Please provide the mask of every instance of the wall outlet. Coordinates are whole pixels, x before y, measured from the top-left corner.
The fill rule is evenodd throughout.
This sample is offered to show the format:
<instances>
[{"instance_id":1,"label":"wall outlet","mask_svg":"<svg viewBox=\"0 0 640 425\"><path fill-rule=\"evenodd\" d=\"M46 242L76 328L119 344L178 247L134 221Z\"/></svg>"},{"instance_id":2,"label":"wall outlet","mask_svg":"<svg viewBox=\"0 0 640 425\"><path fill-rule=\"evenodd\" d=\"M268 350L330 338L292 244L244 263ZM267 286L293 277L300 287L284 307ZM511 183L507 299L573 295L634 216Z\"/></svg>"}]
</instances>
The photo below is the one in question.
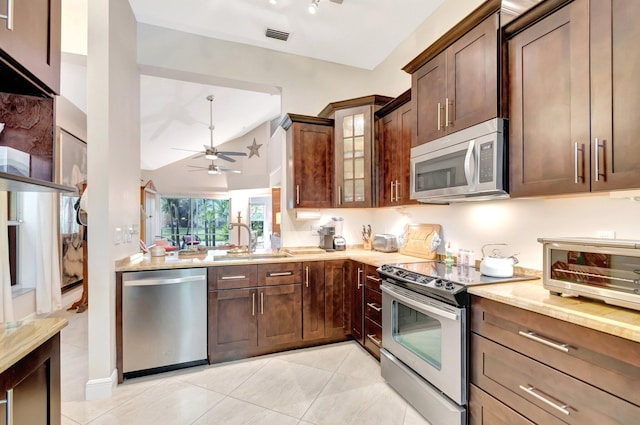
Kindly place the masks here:
<instances>
[{"instance_id":1,"label":"wall outlet","mask_svg":"<svg viewBox=\"0 0 640 425\"><path fill-rule=\"evenodd\" d=\"M116 227L114 230L114 244L116 244L117 245L122 243L123 241L123 229L119 227Z\"/></svg>"},{"instance_id":2,"label":"wall outlet","mask_svg":"<svg viewBox=\"0 0 640 425\"><path fill-rule=\"evenodd\" d=\"M615 231L598 231L596 234L597 238L606 239L615 239L616 236Z\"/></svg>"}]
</instances>

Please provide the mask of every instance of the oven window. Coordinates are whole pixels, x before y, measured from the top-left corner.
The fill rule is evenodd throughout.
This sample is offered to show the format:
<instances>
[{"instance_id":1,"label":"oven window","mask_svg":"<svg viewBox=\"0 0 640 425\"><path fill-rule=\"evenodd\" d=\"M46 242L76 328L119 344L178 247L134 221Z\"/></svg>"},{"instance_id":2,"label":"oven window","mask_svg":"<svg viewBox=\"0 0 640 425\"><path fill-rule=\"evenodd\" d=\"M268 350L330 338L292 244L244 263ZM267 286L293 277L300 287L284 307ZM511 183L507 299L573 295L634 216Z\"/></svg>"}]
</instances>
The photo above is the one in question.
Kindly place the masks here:
<instances>
[{"instance_id":1,"label":"oven window","mask_svg":"<svg viewBox=\"0 0 640 425\"><path fill-rule=\"evenodd\" d=\"M401 303L393 301L394 323L392 336L395 341L436 368L441 370L442 352L442 332L441 323L437 320L413 309Z\"/></svg>"}]
</instances>

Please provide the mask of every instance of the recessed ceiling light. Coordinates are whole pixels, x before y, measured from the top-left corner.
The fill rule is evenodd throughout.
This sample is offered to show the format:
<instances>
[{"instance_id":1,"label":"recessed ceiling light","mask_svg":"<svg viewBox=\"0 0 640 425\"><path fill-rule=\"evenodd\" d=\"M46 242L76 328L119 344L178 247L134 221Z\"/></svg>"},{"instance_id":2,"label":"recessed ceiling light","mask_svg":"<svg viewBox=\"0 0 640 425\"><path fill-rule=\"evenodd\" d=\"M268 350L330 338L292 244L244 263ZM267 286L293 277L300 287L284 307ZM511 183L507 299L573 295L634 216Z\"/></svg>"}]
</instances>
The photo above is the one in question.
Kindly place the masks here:
<instances>
[{"instance_id":1,"label":"recessed ceiling light","mask_svg":"<svg viewBox=\"0 0 640 425\"><path fill-rule=\"evenodd\" d=\"M319 6L319 0L312 0L311 4L308 7L308 12L313 15L316 14L317 11Z\"/></svg>"},{"instance_id":2,"label":"recessed ceiling light","mask_svg":"<svg viewBox=\"0 0 640 425\"><path fill-rule=\"evenodd\" d=\"M277 4L277 0L269 0L269 3L273 5Z\"/></svg>"}]
</instances>

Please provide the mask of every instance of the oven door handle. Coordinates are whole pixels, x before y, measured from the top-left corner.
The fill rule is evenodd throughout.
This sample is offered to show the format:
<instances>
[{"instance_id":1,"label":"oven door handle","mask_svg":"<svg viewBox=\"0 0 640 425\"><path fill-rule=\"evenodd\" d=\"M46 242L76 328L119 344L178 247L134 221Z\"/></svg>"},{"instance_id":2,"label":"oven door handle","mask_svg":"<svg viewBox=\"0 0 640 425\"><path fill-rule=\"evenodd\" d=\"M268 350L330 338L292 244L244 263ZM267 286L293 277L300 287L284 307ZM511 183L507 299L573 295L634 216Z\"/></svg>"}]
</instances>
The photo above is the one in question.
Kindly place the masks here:
<instances>
[{"instance_id":1,"label":"oven door handle","mask_svg":"<svg viewBox=\"0 0 640 425\"><path fill-rule=\"evenodd\" d=\"M385 285L381 285L381 290L405 304L412 307L418 311L427 312L439 317L455 321L459 321L459 316L458 314L442 310L431 305L419 302L403 295L395 291L391 288Z\"/></svg>"}]
</instances>

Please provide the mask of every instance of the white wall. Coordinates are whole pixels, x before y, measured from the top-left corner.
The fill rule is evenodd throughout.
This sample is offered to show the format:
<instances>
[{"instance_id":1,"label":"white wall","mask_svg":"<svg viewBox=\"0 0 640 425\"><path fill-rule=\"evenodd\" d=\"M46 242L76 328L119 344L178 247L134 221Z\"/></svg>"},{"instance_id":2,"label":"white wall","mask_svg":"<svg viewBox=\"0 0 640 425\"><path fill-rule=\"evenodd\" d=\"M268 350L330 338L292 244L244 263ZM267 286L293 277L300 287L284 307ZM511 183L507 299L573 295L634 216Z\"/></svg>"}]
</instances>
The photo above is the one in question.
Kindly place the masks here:
<instances>
[{"instance_id":1,"label":"white wall","mask_svg":"<svg viewBox=\"0 0 640 425\"><path fill-rule=\"evenodd\" d=\"M86 390L87 399L110 397L115 380L115 260L138 252L139 246L137 234L129 243L114 244L114 228L125 228L131 225L139 226L140 197L139 98L139 74L136 59L136 24L133 13L127 0L94 0L89 3L89 27L87 69L87 107L89 222L88 228L89 306L88 313L89 379Z\"/></svg>"}]
</instances>

